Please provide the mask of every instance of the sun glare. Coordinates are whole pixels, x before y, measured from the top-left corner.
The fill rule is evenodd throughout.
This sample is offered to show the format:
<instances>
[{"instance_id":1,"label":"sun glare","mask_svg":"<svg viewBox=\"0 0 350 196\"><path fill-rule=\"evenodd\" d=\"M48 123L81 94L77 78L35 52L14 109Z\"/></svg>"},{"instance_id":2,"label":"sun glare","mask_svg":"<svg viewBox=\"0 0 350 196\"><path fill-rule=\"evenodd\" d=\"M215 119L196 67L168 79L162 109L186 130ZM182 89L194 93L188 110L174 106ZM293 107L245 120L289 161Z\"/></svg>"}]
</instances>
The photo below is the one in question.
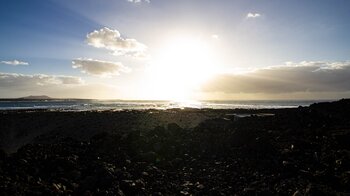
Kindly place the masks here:
<instances>
[{"instance_id":1,"label":"sun glare","mask_svg":"<svg viewBox=\"0 0 350 196\"><path fill-rule=\"evenodd\" d=\"M212 54L207 44L199 39L191 38L177 38L161 47L160 52L155 56L154 61L151 62L148 70L147 71L148 76L147 93L149 99L160 99L180 101L195 99L194 95L202 83L206 81L214 72L214 70Z\"/></svg>"}]
</instances>

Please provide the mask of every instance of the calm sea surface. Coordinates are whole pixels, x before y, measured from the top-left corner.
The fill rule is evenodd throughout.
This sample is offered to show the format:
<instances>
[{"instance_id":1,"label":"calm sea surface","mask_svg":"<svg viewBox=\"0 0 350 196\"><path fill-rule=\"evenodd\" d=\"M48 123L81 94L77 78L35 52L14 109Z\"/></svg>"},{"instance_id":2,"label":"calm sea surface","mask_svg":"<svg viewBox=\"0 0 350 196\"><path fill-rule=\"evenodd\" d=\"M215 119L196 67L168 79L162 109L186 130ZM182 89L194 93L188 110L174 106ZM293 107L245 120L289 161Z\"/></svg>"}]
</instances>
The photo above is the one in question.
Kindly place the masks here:
<instances>
[{"instance_id":1,"label":"calm sea surface","mask_svg":"<svg viewBox=\"0 0 350 196\"><path fill-rule=\"evenodd\" d=\"M275 108L292 108L300 106L307 106L313 103L320 102L320 100L290 101L282 100L284 101L203 101L183 102L161 101L132 101L110 100L28 100L15 101L11 100L2 100L0 103L0 110L10 110L33 109L42 109L82 111L93 110L119 110L134 109L138 110L147 109L160 109L183 108L201 108L224 109L232 109L239 108L252 109ZM331 101L330 99L325 101Z\"/></svg>"}]
</instances>

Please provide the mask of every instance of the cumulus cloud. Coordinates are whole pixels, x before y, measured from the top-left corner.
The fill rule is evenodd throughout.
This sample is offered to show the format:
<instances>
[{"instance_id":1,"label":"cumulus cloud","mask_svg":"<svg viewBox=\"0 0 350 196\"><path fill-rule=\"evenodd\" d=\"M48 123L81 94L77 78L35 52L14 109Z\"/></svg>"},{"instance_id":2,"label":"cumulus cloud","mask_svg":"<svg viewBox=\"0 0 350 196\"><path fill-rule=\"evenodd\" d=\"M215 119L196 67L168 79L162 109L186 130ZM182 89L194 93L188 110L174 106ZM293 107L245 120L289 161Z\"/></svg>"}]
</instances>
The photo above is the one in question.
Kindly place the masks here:
<instances>
[{"instance_id":1,"label":"cumulus cloud","mask_svg":"<svg viewBox=\"0 0 350 196\"><path fill-rule=\"evenodd\" d=\"M207 92L241 93L268 93L272 94L281 93L312 92L343 92L350 91L350 61L343 62L309 62L293 63L289 62L284 65L264 68L243 74L219 75L209 82L202 89Z\"/></svg>"},{"instance_id":2,"label":"cumulus cloud","mask_svg":"<svg viewBox=\"0 0 350 196\"><path fill-rule=\"evenodd\" d=\"M246 17L247 18L256 18L261 17L261 14L257 13L251 13L249 12Z\"/></svg>"},{"instance_id":3,"label":"cumulus cloud","mask_svg":"<svg viewBox=\"0 0 350 196\"><path fill-rule=\"evenodd\" d=\"M11 61L2 61L0 62L1 64L14 65L12 66L21 65L29 65L29 63L27 62L17 60L13 60Z\"/></svg>"},{"instance_id":4,"label":"cumulus cloud","mask_svg":"<svg viewBox=\"0 0 350 196\"><path fill-rule=\"evenodd\" d=\"M146 52L147 47L143 44L139 42L135 39L127 38L123 38L118 30L113 30L106 27L103 28L99 30L96 30L88 34L86 40L88 44L94 47L99 48L103 48L109 50L115 55L119 56L120 55L130 56L139 58L143 58L146 57L145 50Z\"/></svg>"},{"instance_id":5,"label":"cumulus cloud","mask_svg":"<svg viewBox=\"0 0 350 196\"><path fill-rule=\"evenodd\" d=\"M142 3L143 2L150 3L150 0L127 0L128 2L135 3Z\"/></svg>"},{"instance_id":6,"label":"cumulus cloud","mask_svg":"<svg viewBox=\"0 0 350 196\"><path fill-rule=\"evenodd\" d=\"M107 77L118 75L122 72L129 72L130 70L129 68L124 66L122 63L118 62L112 62L99 60L78 58L72 61L72 67L76 69L79 69L84 73L96 76Z\"/></svg>"}]
</instances>

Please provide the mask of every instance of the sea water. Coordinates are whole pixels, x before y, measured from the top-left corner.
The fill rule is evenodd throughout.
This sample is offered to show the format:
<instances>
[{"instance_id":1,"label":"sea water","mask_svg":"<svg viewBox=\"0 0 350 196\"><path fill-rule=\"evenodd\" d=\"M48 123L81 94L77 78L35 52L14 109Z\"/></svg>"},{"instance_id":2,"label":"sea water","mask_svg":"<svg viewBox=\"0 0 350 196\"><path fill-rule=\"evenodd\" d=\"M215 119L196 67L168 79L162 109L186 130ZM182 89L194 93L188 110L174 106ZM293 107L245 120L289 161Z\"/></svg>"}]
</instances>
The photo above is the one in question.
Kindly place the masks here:
<instances>
[{"instance_id":1,"label":"sea water","mask_svg":"<svg viewBox=\"0 0 350 196\"><path fill-rule=\"evenodd\" d=\"M160 109L160 110L176 108L196 108L201 109L205 108L216 109L235 109L239 108L244 109L257 109L280 108L293 108L301 106L308 106L313 103L321 102L321 100L270 100L249 101L245 100L241 101L172 101L138 101L116 100L78 100L80 99L62 100L0 100L0 110L30 110L41 109L73 111L105 110L127 110L132 109L136 110L153 109ZM333 101L331 100L322 100L323 101Z\"/></svg>"}]
</instances>

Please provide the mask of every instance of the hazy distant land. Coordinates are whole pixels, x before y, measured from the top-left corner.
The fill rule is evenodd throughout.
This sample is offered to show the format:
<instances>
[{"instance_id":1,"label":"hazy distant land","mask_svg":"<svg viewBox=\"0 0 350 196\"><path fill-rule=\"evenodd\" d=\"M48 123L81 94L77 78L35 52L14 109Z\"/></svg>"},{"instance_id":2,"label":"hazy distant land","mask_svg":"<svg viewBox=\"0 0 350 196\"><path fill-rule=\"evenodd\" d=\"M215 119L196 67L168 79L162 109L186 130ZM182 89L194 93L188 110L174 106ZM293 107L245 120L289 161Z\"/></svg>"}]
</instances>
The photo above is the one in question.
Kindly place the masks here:
<instances>
[{"instance_id":1,"label":"hazy distant land","mask_svg":"<svg viewBox=\"0 0 350 196\"><path fill-rule=\"evenodd\" d=\"M54 99L46 95L29 95L31 96L21 97L16 99L20 99L35 100L41 100L50 99Z\"/></svg>"},{"instance_id":2,"label":"hazy distant land","mask_svg":"<svg viewBox=\"0 0 350 196\"><path fill-rule=\"evenodd\" d=\"M0 101L53 101L58 100L62 101L67 100L94 100L92 99L74 98L56 98L45 95L31 95L22 97L6 98L0 98Z\"/></svg>"}]
</instances>

